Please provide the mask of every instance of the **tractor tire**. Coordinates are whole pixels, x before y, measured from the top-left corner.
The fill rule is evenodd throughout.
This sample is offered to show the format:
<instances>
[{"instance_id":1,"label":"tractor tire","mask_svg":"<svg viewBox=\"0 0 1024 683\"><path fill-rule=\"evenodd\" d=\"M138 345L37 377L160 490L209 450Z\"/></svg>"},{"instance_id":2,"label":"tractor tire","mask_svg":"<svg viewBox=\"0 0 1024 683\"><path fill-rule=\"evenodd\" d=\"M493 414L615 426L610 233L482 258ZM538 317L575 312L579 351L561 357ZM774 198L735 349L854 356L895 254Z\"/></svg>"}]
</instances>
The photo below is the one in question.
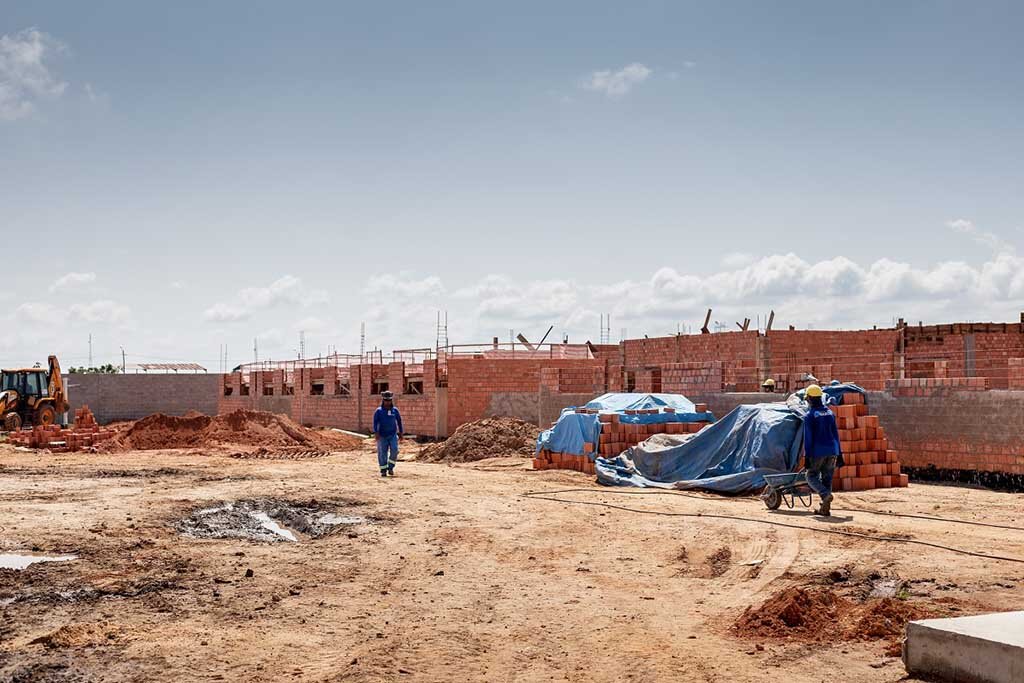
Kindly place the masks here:
<instances>
[{"instance_id":1,"label":"tractor tire","mask_svg":"<svg viewBox=\"0 0 1024 683\"><path fill-rule=\"evenodd\" d=\"M19 415L15 412L11 412L3 417L3 430L10 432L15 432L20 430L22 426L22 421Z\"/></svg>"},{"instance_id":2,"label":"tractor tire","mask_svg":"<svg viewBox=\"0 0 1024 683\"><path fill-rule=\"evenodd\" d=\"M56 412L54 407L49 404L41 406L36 410L34 418L34 424L37 425L48 426L54 424L56 420Z\"/></svg>"}]
</instances>

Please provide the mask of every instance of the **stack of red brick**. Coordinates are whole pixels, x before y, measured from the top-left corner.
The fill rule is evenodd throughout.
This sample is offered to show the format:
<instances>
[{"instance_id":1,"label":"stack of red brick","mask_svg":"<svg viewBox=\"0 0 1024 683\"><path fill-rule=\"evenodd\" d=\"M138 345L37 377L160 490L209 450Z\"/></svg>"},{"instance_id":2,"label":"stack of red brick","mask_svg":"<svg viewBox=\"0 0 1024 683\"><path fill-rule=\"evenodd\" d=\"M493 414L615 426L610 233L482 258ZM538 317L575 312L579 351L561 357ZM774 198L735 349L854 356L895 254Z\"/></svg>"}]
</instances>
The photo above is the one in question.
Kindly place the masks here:
<instances>
[{"instance_id":1,"label":"stack of red brick","mask_svg":"<svg viewBox=\"0 0 1024 683\"><path fill-rule=\"evenodd\" d=\"M619 413L599 413L599 411L580 408L575 412L586 414L597 414L601 425L600 438L595 450L595 445L591 443L584 443L584 454L563 453L542 449L533 462L534 469L565 469L578 471L589 474L595 474L594 463L595 456L606 457L615 457L630 447L639 443L656 434L694 434L710 423L711 417L709 413L706 420L691 422L682 422L674 421L644 424L624 421ZM676 412L671 407L660 409L623 410L623 415L643 415ZM707 407L703 404L697 404L695 409L696 413L707 413Z\"/></svg>"},{"instance_id":2,"label":"stack of red brick","mask_svg":"<svg viewBox=\"0 0 1024 683\"><path fill-rule=\"evenodd\" d=\"M897 452L888 448L888 442L884 428L879 425L878 417L870 415L863 395L856 393L846 393L843 405L829 406L836 418L844 460L844 467L838 469L835 474L834 489L845 491L860 491L878 488L907 487L909 482L908 475L901 473Z\"/></svg>"},{"instance_id":3,"label":"stack of red brick","mask_svg":"<svg viewBox=\"0 0 1024 683\"><path fill-rule=\"evenodd\" d=\"M55 452L70 452L89 448L114 436L116 431L102 428L96 423L94 416L86 405L75 411L75 420L72 428L62 428L58 425L36 426L31 429L12 433L9 437L11 443L33 448L47 448Z\"/></svg>"}]
</instances>

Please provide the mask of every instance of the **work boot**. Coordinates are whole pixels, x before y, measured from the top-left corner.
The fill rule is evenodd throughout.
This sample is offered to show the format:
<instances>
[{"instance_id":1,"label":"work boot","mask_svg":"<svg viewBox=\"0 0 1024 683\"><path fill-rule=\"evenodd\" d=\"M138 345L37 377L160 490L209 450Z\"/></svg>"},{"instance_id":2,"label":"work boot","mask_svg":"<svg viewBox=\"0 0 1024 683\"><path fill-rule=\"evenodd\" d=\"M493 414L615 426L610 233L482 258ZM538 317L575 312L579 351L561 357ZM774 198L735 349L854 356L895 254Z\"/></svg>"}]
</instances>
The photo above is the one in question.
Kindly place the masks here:
<instances>
[{"instance_id":1,"label":"work boot","mask_svg":"<svg viewBox=\"0 0 1024 683\"><path fill-rule=\"evenodd\" d=\"M387 474L392 477L396 476L395 475L395 472L393 467L388 469Z\"/></svg>"},{"instance_id":2,"label":"work boot","mask_svg":"<svg viewBox=\"0 0 1024 683\"><path fill-rule=\"evenodd\" d=\"M387 470L383 468L380 471L381 478L382 477L387 477Z\"/></svg>"},{"instance_id":3,"label":"work boot","mask_svg":"<svg viewBox=\"0 0 1024 683\"><path fill-rule=\"evenodd\" d=\"M821 498L821 503L819 507L816 511L816 514L827 517L830 516L830 505L834 497L831 493Z\"/></svg>"}]
</instances>

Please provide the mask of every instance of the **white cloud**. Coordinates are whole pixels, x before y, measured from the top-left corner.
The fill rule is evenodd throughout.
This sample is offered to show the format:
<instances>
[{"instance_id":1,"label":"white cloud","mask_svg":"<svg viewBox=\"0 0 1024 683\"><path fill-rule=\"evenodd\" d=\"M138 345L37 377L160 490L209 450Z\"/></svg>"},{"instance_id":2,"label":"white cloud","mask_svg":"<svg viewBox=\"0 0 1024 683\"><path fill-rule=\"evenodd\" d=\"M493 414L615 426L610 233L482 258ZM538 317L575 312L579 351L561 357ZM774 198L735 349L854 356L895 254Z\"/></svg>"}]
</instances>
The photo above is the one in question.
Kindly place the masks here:
<instances>
[{"instance_id":1,"label":"white cloud","mask_svg":"<svg viewBox=\"0 0 1024 683\"><path fill-rule=\"evenodd\" d=\"M186 288L186 284L182 281L172 281L169 285L171 289L182 290Z\"/></svg>"},{"instance_id":2,"label":"white cloud","mask_svg":"<svg viewBox=\"0 0 1024 683\"><path fill-rule=\"evenodd\" d=\"M476 301L475 314L481 318L496 321L522 322L564 318L572 312L578 302L579 292L575 283L564 280L544 280L525 282L514 280L501 275L489 275L471 287L461 289L456 292L457 297Z\"/></svg>"},{"instance_id":3,"label":"white cloud","mask_svg":"<svg viewBox=\"0 0 1024 683\"><path fill-rule=\"evenodd\" d=\"M52 56L65 51L66 47L49 35L34 28L29 28L16 33L0 36L0 120L12 121L30 116L34 112L37 100L61 97L68 84L60 80L50 69L48 63Z\"/></svg>"},{"instance_id":4,"label":"white cloud","mask_svg":"<svg viewBox=\"0 0 1024 683\"><path fill-rule=\"evenodd\" d=\"M50 325L59 323L61 319L61 312L57 308L50 304L41 302L27 302L18 306L15 310L15 316L17 320L27 323L36 323Z\"/></svg>"},{"instance_id":5,"label":"white cloud","mask_svg":"<svg viewBox=\"0 0 1024 683\"><path fill-rule=\"evenodd\" d=\"M722 265L727 268L741 268L750 264L756 260L756 256L752 254L743 252L731 252L722 257L721 262Z\"/></svg>"},{"instance_id":6,"label":"white cloud","mask_svg":"<svg viewBox=\"0 0 1024 683\"><path fill-rule=\"evenodd\" d=\"M387 291L404 298L413 297L432 297L444 293L444 287L440 278L436 276L430 276L418 279L415 275L407 271L403 271L396 274L378 275L369 279L364 290L368 294L372 294Z\"/></svg>"},{"instance_id":7,"label":"white cloud","mask_svg":"<svg viewBox=\"0 0 1024 683\"><path fill-rule=\"evenodd\" d=\"M630 91L632 87L646 81L654 71L641 63L632 63L617 71L608 70L594 71L582 81L581 85L583 89L602 93L611 98L621 97Z\"/></svg>"},{"instance_id":8,"label":"white cloud","mask_svg":"<svg viewBox=\"0 0 1024 683\"><path fill-rule=\"evenodd\" d=\"M300 279L291 275L285 275L265 287L251 287L240 290L234 301L215 303L204 312L203 316L206 320L214 322L235 322L250 318L256 312L286 305L295 305L303 307L326 303L329 298L324 290L307 288Z\"/></svg>"},{"instance_id":9,"label":"white cloud","mask_svg":"<svg viewBox=\"0 0 1024 683\"><path fill-rule=\"evenodd\" d=\"M127 322L130 316L130 311L128 307L110 300L98 300L93 302L74 304L69 309L70 315L83 322L93 323L118 324Z\"/></svg>"},{"instance_id":10,"label":"white cloud","mask_svg":"<svg viewBox=\"0 0 1024 683\"><path fill-rule=\"evenodd\" d=\"M104 299L85 303L76 303L66 308L60 307L44 302L27 302L20 305L15 309L15 318L21 322L49 326L57 326L66 322L71 323L81 322L88 323L119 324L126 323L130 317L130 308L113 301Z\"/></svg>"},{"instance_id":11,"label":"white cloud","mask_svg":"<svg viewBox=\"0 0 1024 683\"><path fill-rule=\"evenodd\" d=\"M62 276L49 286L49 292L55 292L93 283L96 279L96 274L93 272L71 272Z\"/></svg>"},{"instance_id":12,"label":"white cloud","mask_svg":"<svg viewBox=\"0 0 1024 683\"><path fill-rule=\"evenodd\" d=\"M994 233L986 231L979 230L975 224L970 220L962 218L948 220L945 225L956 232L967 235L979 243L994 250L1004 250L1010 248L1008 244Z\"/></svg>"}]
</instances>

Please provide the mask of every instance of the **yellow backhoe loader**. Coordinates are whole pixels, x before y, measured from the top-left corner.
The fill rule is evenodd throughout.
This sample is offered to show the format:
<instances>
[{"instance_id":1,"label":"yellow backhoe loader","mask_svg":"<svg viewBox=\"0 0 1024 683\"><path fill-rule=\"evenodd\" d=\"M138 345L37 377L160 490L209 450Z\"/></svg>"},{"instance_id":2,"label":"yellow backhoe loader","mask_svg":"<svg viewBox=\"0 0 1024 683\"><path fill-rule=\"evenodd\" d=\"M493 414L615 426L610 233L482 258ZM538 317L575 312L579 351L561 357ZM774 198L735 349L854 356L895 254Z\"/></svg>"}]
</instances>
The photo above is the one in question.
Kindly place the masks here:
<instances>
[{"instance_id":1,"label":"yellow backhoe loader","mask_svg":"<svg viewBox=\"0 0 1024 683\"><path fill-rule=\"evenodd\" d=\"M58 360L54 354L48 357L48 368L3 369L0 373L0 424L5 431L17 431L24 425L50 425L62 418L68 409L66 394Z\"/></svg>"}]
</instances>

